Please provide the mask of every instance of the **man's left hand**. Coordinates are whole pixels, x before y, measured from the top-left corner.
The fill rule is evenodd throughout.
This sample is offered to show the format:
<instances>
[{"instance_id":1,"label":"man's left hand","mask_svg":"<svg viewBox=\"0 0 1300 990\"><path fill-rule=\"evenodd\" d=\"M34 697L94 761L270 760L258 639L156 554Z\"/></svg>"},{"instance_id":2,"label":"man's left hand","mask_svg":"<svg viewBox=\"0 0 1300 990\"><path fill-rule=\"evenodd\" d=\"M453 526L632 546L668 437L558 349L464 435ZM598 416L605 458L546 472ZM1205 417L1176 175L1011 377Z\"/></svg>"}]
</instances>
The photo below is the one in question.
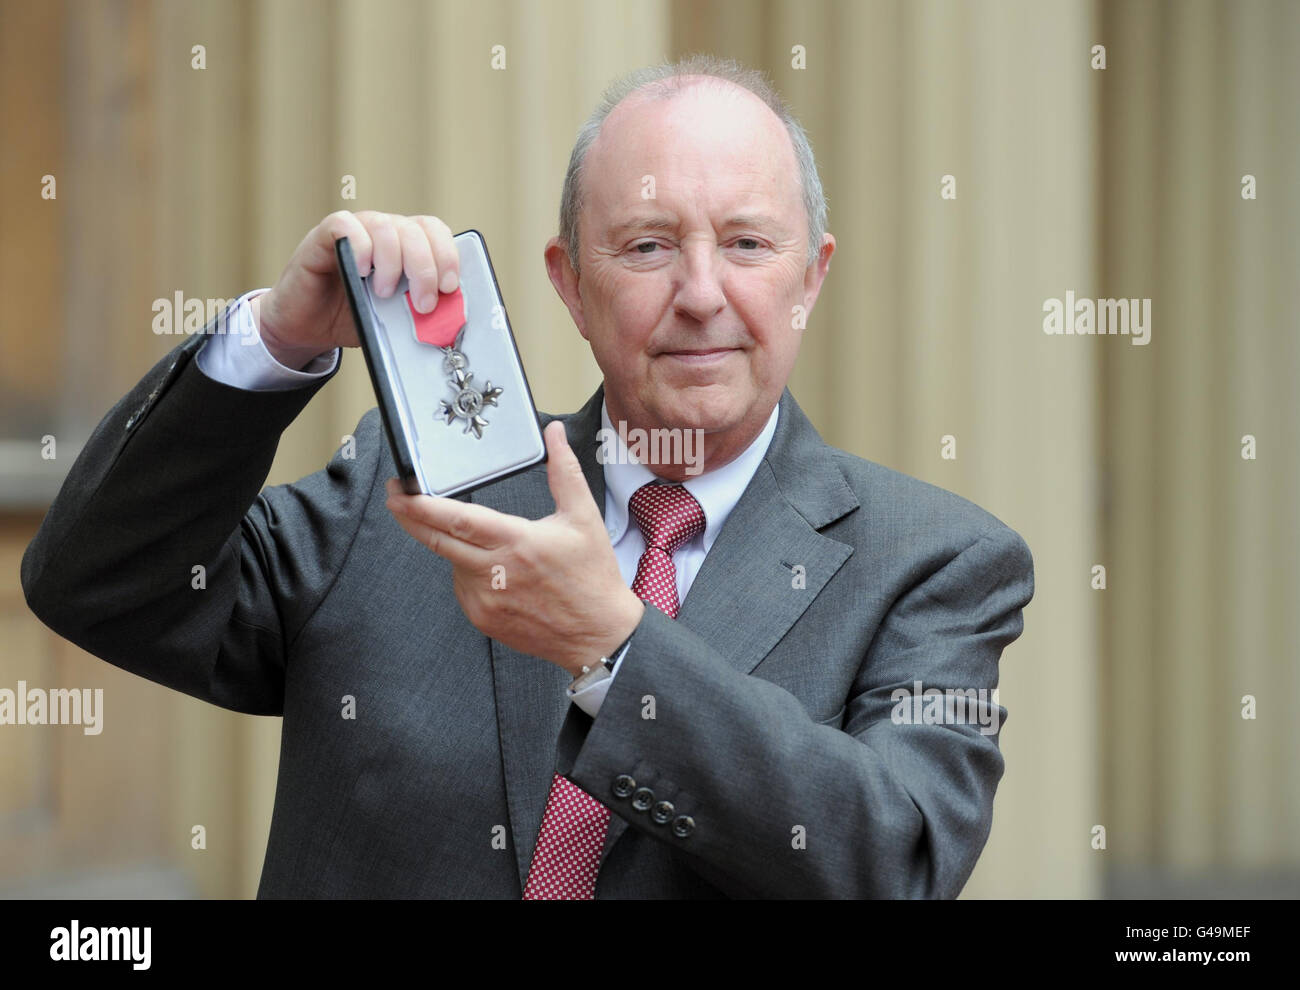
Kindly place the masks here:
<instances>
[{"instance_id":1,"label":"man's left hand","mask_svg":"<svg viewBox=\"0 0 1300 990\"><path fill-rule=\"evenodd\" d=\"M451 498L404 494L396 478L387 480L387 507L408 534L453 564L453 590L468 620L484 634L523 653L544 658L576 676L618 647L640 623L645 606L624 583L600 510L595 503L578 460L568 444L562 423L556 420L545 428L548 482L557 511L541 520L529 520Z\"/></svg>"}]
</instances>

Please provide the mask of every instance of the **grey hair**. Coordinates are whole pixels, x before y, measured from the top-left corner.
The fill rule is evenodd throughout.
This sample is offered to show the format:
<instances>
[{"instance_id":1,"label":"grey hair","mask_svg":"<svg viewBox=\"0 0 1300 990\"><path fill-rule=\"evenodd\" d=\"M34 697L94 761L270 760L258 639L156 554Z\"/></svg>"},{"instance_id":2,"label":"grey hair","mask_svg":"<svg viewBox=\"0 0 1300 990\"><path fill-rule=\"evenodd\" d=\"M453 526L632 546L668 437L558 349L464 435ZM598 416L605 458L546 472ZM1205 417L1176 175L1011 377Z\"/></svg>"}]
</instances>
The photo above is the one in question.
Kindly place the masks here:
<instances>
[{"instance_id":1,"label":"grey hair","mask_svg":"<svg viewBox=\"0 0 1300 990\"><path fill-rule=\"evenodd\" d=\"M807 265L812 266L820 253L827 222L827 205L812 148L805 131L781 96L762 72L742 66L737 61L704 54L693 54L679 60L639 69L616 80L604 91L600 103L580 129L571 154L563 185L559 221L559 237L576 272L579 268L578 216L583 204L581 184L586 155L599 135L607 116L626 98L644 87L652 98L671 98L686 89L683 76L707 76L739 86L761 99L783 123L791 140L798 165L808 228Z\"/></svg>"}]
</instances>

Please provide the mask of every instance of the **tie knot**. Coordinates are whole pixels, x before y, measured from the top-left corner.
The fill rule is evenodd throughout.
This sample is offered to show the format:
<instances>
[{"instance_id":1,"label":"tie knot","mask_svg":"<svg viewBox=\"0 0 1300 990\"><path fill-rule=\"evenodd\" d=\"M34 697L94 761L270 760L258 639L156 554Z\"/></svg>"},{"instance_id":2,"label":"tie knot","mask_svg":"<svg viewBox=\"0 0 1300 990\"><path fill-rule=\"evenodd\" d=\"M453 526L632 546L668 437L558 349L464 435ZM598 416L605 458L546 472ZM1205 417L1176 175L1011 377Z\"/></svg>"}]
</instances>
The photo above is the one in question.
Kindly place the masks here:
<instances>
[{"instance_id":1,"label":"tie knot","mask_svg":"<svg viewBox=\"0 0 1300 990\"><path fill-rule=\"evenodd\" d=\"M651 482L643 486L633 493L629 501L630 513L636 521L648 546L661 549L671 557L677 549L705 528L705 516L702 508L689 491L679 484L664 484Z\"/></svg>"}]
</instances>

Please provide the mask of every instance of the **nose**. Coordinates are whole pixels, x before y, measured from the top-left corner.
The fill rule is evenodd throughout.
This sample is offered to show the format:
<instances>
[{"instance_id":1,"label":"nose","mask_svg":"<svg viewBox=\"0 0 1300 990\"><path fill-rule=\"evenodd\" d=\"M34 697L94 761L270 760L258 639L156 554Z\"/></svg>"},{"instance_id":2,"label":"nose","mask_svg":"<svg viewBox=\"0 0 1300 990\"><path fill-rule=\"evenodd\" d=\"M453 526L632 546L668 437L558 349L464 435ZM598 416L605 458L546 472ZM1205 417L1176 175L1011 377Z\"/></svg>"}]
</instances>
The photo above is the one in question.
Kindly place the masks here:
<instances>
[{"instance_id":1,"label":"nose","mask_svg":"<svg viewBox=\"0 0 1300 990\"><path fill-rule=\"evenodd\" d=\"M681 275L673 305L680 311L703 324L724 308L727 302L719 277L720 256L714 243L700 239L684 246L681 255Z\"/></svg>"}]
</instances>

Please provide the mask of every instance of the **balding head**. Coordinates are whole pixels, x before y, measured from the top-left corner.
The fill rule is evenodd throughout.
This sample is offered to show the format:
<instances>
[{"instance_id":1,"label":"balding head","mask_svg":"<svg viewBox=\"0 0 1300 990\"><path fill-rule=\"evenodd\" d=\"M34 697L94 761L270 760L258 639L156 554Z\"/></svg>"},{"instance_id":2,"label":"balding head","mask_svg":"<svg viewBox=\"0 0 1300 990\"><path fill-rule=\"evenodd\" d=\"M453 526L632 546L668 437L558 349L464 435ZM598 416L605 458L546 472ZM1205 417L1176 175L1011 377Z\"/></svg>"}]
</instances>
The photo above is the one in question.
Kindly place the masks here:
<instances>
[{"instance_id":1,"label":"balding head","mask_svg":"<svg viewBox=\"0 0 1300 990\"><path fill-rule=\"evenodd\" d=\"M582 126L573 147L563 185L559 222L559 236L576 270L580 268L579 215L585 202L584 176L588 171L587 155L616 109L626 110L653 100L670 100L693 87L706 85L743 90L765 106L785 130L795 165L807 227L807 264L812 265L820 252L827 221L827 206L810 141L788 106L762 73L742 66L733 60L698 54L673 62L640 69L616 80L605 91L597 108Z\"/></svg>"}]
</instances>

